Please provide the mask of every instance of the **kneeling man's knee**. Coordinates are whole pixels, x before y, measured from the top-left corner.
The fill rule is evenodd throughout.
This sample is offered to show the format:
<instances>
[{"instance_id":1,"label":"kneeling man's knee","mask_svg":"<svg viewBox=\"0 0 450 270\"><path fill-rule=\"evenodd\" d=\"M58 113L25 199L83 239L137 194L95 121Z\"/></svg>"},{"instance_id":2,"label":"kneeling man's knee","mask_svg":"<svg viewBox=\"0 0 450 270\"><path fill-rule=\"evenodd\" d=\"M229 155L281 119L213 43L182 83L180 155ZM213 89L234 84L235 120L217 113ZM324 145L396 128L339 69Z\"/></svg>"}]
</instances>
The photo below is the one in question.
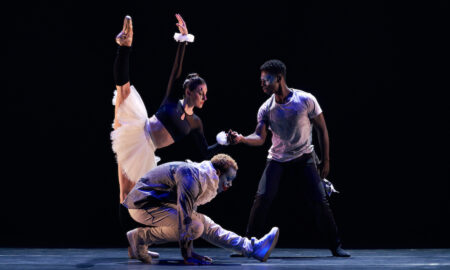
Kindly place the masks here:
<instances>
[{"instance_id":1,"label":"kneeling man's knee","mask_svg":"<svg viewBox=\"0 0 450 270\"><path fill-rule=\"evenodd\" d=\"M204 229L204 226L202 222L199 221L201 220L196 220L194 219L190 225L189 227L189 231L191 238L192 239L196 239L201 237L203 233Z\"/></svg>"}]
</instances>

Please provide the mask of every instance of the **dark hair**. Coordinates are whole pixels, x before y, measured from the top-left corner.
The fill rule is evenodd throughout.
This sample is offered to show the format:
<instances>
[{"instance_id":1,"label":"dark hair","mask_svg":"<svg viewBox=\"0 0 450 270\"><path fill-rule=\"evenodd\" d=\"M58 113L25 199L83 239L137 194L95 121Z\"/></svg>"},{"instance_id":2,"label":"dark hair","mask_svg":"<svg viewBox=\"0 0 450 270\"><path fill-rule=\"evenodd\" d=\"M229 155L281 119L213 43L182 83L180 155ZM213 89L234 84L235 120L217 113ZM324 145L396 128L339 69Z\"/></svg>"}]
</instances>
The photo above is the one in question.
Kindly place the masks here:
<instances>
[{"instance_id":1,"label":"dark hair","mask_svg":"<svg viewBox=\"0 0 450 270\"><path fill-rule=\"evenodd\" d=\"M266 61L260 68L260 71L264 71L274 75L276 75L281 74L286 80L286 68L285 64L281 61L276 59Z\"/></svg>"},{"instance_id":2,"label":"dark hair","mask_svg":"<svg viewBox=\"0 0 450 270\"><path fill-rule=\"evenodd\" d=\"M211 160L211 162L215 169L219 170L222 174L225 174L230 167L236 169L234 170L238 170L238 166L235 160L230 156L226 154L218 154L214 156L213 156Z\"/></svg>"},{"instance_id":3,"label":"dark hair","mask_svg":"<svg viewBox=\"0 0 450 270\"><path fill-rule=\"evenodd\" d=\"M205 80L198 75L197 73L192 73L188 75L183 83L183 89L189 88L188 89L191 91L195 90L199 85L206 84Z\"/></svg>"}]
</instances>

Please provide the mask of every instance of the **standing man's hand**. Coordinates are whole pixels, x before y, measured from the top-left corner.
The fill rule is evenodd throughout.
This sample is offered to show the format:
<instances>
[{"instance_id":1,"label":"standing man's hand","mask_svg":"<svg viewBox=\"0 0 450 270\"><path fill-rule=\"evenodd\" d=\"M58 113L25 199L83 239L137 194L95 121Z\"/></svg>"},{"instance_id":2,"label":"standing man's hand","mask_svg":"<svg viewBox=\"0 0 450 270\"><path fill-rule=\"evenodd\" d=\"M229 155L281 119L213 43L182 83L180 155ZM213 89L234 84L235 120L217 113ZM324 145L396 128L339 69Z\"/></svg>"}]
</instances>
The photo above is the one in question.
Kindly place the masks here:
<instances>
[{"instance_id":1,"label":"standing man's hand","mask_svg":"<svg viewBox=\"0 0 450 270\"><path fill-rule=\"evenodd\" d=\"M229 140L230 144L234 145L239 143L243 142L244 138L244 136L243 135L238 133L235 131L233 131L230 129L227 134L227 136Z\"/></svg>"},{"instance_id":2,"label":"standing man's hand","mask_svg":"<svg viewBox=\"0 0 450 270\"><path fill-rule=\"evenodd\" d=\"M320 176L322 179L326 178L328 174L330 169L329 150L329 139L328 132L325 121L323 113L320 113L320 114L313 118L312 117L312 122L314 127L317 132L319 145L321 154L320 153L321 161L323 161L319 165Z\"/></svg>"},{"instance_id":3,"label":"standing man's hand","mask_svg":"<svg viewBox=\"0 0 450 270\"><path fill-rule=\"evenodd\" d=\"M321 160L323 161L319 164L319 168L320 176L323 180L324 179L328 176L330 168L329 161L330 160Z\"/></svg>"}]
</instances>

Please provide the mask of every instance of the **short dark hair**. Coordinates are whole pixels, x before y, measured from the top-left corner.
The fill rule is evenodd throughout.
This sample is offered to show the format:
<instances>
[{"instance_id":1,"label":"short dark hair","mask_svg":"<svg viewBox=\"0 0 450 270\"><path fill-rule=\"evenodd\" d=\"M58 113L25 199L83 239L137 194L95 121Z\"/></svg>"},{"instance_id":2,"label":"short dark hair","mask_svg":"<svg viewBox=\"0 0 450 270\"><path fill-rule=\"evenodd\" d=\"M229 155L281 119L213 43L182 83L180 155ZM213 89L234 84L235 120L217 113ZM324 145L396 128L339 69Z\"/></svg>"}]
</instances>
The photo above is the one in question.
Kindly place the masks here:
<instances>
[{"instance_id":1,"label":"short dark hair","mask_svg":"<svg viewBox=\"0 0 450 270\"><path fill-rule=\"evenodd\" d=\"M211 160L212 165L213 163L214 168L220 171L222 173L220 174L225 174L230 167L236 170L238 170L238 166L235 160L230 156L226 154L218 154L214 156L213 156Z\"/></svg>"},{"instance_id":2,"label":"short dark hair","mask_svg":"<svg viewBox=\"0 0 450 270\"><path fill-rule=\"evenodd\" d=\"M205 80L199 76L200 75L196 73L192 73L188 75L183 83L183 89L188 89L191 91L195 90L199 85L206 84Z\"/></svg>"},{"instance_id":3,"label":"short dark hair","mask_svg":"<svg viewBox=\"0 0 450 270\"><path fill-rule=\"evenodd\" d=\"M272 59L265 62L265 63L261 65L260 70L260 71L264 71L274 75L276 75L281 74L286 80L286 68L285 64L281 61L276 59Z\"/></svg>"}]
</instances>

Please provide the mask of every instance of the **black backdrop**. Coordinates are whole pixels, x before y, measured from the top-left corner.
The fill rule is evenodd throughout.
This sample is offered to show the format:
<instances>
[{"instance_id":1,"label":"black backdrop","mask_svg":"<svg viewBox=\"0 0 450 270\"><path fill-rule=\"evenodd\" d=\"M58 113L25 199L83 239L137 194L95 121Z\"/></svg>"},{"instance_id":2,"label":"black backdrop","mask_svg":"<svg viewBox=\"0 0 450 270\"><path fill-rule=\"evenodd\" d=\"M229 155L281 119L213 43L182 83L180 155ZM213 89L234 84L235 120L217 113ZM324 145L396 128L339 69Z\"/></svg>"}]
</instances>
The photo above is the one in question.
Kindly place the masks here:
<instances>
[{"instance_id":1,"label":"black backdrop","mask_svg":"<svg viewBox=\"0 0 450 270\"><path fill-rule=\"evenodd\" d=\"M163 97L176 47L172 37L176 30L174 13L181 13L197 41L187 48L183 73L198 72L208 81L208 99L203 109L195 111L203 120L207 140L212 143L217 132L231 128L245 134L252 133L256 124L256 111L266 98L259 86L259 67L266 59L279 58L288 66L287 80L289 86L309 91L316 96L324 111L331 140L331 179L341 193L332 198L331 203L346 247L449 247L449 227L448 110L443 96L448 89L447 69L448 2L442 1L426 6L393 5L377 1L333 2L260 2L253 5L240 2L215 2L209 4L141 1L137 2L81 3L77 1L45 2L16 6L8 16L6 63L7 86L3 102L7 109L3 118L2 131L5 138L3 156L0 237L0 246L43 246L52 247L125 246L117 218L118 194L117 169L109 138L113 116L112 95L114 88L112 66L117 46L113 39L121 28L124 15L129 14L134 18L135 37L131 62L131 80L140 92L150 114L154 113ZM269 141L262 147L236 146L226 149L239 163L240 171L232 189L199 210L233 231L244 233L251 204L267 155ZM269 223L281 227L280 247L324 247L317 233L313 233L309 219L298 205L295 193L286 185L277 201ZM170 147L157 152L165 161L176 160L180 153L189 153L190 145L183 148Z\"/></svg>"}]
</instances>

